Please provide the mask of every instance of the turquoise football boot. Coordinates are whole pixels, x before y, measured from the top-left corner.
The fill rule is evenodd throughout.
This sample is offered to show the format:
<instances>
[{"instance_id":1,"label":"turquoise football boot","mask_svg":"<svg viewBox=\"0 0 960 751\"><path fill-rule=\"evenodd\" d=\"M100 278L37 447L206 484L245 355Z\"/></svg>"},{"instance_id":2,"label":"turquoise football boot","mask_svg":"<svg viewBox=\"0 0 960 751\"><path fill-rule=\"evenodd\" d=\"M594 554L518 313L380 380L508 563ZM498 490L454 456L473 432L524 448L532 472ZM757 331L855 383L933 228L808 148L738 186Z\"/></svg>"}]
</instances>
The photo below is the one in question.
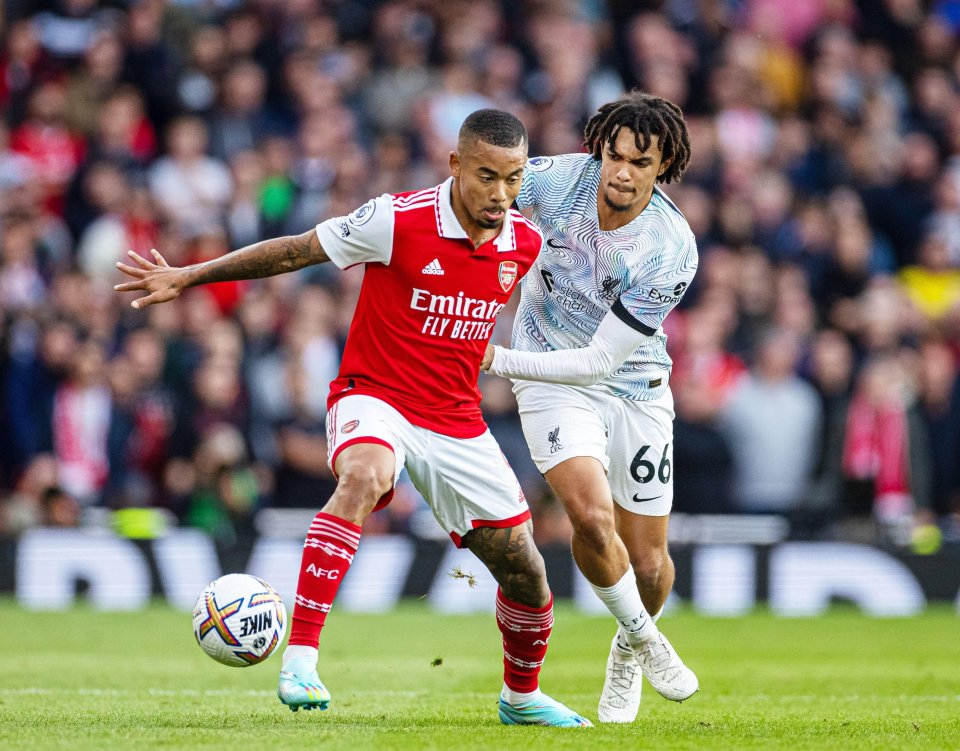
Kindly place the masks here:
<instances>
[{"instance_id":1,"label":"turquoise football boot","mask_svg":"<svg viewBox=\"0 0 960 751\"><path fill-rule=\"evenodd\" d=\"M539 697L523 703L514 705L508 703L501 698L499 702L499 716L502 723L506 725L539 725L557 727L592 727L592 723L584 717L546 695L542 693Z\"/></svg>"},{"instance_id":2,"label":"turquoise football boot","mask_svg":"<svg viewBox=\"0 0 960 751\"><path fill-rule=\"evenodd\" d=\"M281 702L295 712L300 709L309 710L317 709L324 710L328 708L331 697L329 692L318 676L315 664L310 658L292 660L286 668L281 670L277 689L277 694Z\"/></svg>"}]
</instances>

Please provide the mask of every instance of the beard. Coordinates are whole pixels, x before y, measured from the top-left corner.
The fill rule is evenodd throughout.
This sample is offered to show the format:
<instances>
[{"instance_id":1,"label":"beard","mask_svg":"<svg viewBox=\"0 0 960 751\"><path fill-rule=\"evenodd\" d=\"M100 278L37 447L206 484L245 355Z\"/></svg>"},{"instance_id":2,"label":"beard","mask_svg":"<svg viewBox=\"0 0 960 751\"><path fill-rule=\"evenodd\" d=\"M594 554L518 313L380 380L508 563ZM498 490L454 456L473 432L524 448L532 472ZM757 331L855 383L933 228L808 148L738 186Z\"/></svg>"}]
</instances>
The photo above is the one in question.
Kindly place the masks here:
<instances>
[{"instance_id":1,"label":"beard","mask_svg":"<svg viewBox=\"0 0 960 751\"><path fill-rule=\"evenodd\" d=\"M603 195L604 201L607 207L616 212L626 212L632 209L632 204L622 205L624 204L618 204L611 200L609 193L605 190Z\"/></svg>"},{"instance_id":2,"label":"beard","mask_svg":"<svg viewBox=\"0 0 960 751\"><path fill-rule=\"evenodd\" d=\"M498 229L502 227L504 219L502 218L498 220L489 220L482 216L474 217L474 220L478 226L484 229Z\"/></svg>"}]
</instances>

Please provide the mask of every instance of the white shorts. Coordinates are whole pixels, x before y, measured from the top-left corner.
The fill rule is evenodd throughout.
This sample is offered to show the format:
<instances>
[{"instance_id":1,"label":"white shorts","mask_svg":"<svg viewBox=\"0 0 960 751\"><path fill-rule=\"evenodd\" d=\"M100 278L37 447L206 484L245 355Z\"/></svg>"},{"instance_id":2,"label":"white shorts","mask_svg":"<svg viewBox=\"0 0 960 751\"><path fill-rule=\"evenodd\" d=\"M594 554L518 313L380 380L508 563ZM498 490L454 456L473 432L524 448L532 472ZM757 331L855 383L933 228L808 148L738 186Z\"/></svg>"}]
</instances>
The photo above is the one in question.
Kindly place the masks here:
<instances>
[{"instance_id":1,"label":"white shorts","mask_svg":"<svg viewBox=\"0 0 960 751\"><path fill-rule=\"evenodd\" d=\"M352 394L337 401L327 414L328 465L333 470L337 456L346 447L359 443L375 443L391 448L395 457L394 484L405 466L413 484L426 500L438 521L460 548L463 535L479 527L514 527L530 519L530 512L520 485L489 429L478 437L466 439L450 437L413 425L389 404L370 396ZM378 504L378 508L385 506L392 496L392 490Z\"/></svg>"},{"instance_id":2,"label":"white shorts","mask_svg":"<svg viewBox=\"0 0 960 751\"><path fill-rule=\"evenodd\" d=\"M613 396L597 390L554 384L518 380L513 382L523 429L531 455L540 472L545 473L567 459L584 456L597 458L605 468L614 501L627 510L644 516L664 516L670 514L673 497L673 397L669 390L659 399L642 402Z\"/></svg>"}]
</instances>

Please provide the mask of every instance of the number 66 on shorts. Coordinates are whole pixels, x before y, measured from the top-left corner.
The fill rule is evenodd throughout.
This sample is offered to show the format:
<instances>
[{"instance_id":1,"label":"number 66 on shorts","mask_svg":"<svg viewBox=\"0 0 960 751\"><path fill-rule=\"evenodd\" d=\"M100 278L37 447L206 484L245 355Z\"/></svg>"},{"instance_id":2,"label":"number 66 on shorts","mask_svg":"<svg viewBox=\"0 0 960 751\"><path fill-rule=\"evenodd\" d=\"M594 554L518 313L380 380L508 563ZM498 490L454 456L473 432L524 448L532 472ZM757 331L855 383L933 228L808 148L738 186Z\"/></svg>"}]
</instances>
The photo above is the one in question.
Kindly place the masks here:
<instances>
[{"instance_id":1,"label":"number 66 on shorts","mask_svg":"<svg viewBox=\"0 0 960 751\"><path fill-rule=\"evenodd\" d=\"M606 469L614 501L626 510L645 516L665 516L671 512L673 497L673 399L669 390L657 400L636 401L613 396L598 387L583 388L514 380L514 389L524 432L532 457L540 472L545 473L567 459L584 456L595 457Z\"/></svg>"}]
</instances>

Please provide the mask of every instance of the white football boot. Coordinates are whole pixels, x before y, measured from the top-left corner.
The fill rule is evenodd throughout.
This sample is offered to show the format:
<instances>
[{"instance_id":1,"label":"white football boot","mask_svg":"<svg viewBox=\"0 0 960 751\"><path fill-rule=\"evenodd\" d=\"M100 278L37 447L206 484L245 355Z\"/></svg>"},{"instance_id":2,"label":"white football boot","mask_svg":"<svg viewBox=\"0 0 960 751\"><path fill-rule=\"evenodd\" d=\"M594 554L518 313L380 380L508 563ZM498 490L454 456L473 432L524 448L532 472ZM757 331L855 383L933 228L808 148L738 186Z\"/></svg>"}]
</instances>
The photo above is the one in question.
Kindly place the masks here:
<instances>
[{"instance_id":1,"label":"white football boot","mask_svg":"<svg viewBox=\"0 0 960 751\"><path fill-rule=\"evenodd\" d=\"M619 628L612 641L607 663L604 683L598 707L598 718L601 723L632 723L637 716L641 700L642 682L642 674L633 652Z\"/></svg>"},{"instance_id":2,"label":"white football boot","mask_svg":"<svg viewBox=\"0 0 960 751\"><path fill-rule=\"evenodd\" d=\"M699 688L697 677L682 661L666 637L659 632L655 637L634 648L634 654L640 669L653 688L662 696L668 700L681 702L691 697Z\"/></svg>"}]
</instances>

